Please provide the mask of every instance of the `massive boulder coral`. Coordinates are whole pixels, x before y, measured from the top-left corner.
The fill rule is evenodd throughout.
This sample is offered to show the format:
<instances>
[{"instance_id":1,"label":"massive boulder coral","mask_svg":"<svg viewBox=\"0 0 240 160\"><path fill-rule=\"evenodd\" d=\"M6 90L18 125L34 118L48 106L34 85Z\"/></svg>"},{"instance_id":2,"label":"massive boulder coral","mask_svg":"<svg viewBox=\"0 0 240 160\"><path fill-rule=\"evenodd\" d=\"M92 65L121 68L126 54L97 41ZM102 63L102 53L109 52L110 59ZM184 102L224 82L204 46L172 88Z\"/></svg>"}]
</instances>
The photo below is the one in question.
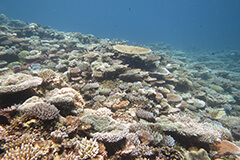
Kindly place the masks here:
<instances>
[{"instance_id":1,"label":"massive boulder coral","mask_svg":"<svg viewBox=\"0 0 240 160\"><path fill-rule=\"evenodd\" d=\"M49 103L53 104L61 110L61 114L64 116L68 115L71 112L75 109L83 109L84 105L85 107L85 102L82 97L81 94L74 89L69 87L65 87L60 89L56 88L55 89L51 91L46 94L46 101Z\"/></svg>"},{"instance_id":2,"label":"massive boulder coral","mask_svg":"<svg viewBox=\"0 0 240 160\"><path fill-rule=\"evenodd\" d=\"M115 60L109 59L108 62L104 62L100 60L97 60L91 63L91 68L93 73L92 74L93 77L98 78L102 78L109 79L115 77L119 74L123 72L127 69L128 65L129 64L122 64L122 61L120 60Z\"/></svg>"}]
</instances>

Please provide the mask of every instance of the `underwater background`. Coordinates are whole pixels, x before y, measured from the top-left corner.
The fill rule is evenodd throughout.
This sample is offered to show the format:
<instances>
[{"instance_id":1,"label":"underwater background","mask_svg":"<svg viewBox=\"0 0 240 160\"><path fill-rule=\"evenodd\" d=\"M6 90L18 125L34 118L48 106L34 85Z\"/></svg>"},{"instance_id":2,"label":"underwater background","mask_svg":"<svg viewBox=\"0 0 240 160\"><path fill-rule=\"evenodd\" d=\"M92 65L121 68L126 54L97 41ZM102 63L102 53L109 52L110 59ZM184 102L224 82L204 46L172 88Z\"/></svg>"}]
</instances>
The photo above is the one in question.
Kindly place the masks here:
<instances>
[{"instance_id":1,"label":"underwater background","mask_svg":"<svg viewBox=\"0 0 240 160\"><path fill-rule=\"evenodd\" d=\"M22 1L6 0L0 0L0 12L6 14L9 18L18 19L32 24L32 22L50 26L61 31L76 32L80 32L84 34L92 34L97 37L115 39L122 39L141 44L146 44L154 42L163 42L171 45L176 48L184 49L193 48L199 48L209 50L232 49L240 49L240 1L236 0L227 1L227 0L165 0L153 0L149 1L143 0L123 0L119 1L105 0L100 1L96 0L72 0L66 1L62 0L40 1L20 0Z\"/></svg>"},{"instance_id":2,"label":"underwater background","mask_svg":"<svg viewBox=\"0 0 240 160\"><path fill-rule=\"evenodd\" d=\"M155 0L145 1L141 0L115 1L104 0L36 1L24 0L20 1L6 0L0 0L0 159L73 160L91 159L96 160L203 160L240 160L240 30L240 0Z\"/></svg>"}]
</instances>

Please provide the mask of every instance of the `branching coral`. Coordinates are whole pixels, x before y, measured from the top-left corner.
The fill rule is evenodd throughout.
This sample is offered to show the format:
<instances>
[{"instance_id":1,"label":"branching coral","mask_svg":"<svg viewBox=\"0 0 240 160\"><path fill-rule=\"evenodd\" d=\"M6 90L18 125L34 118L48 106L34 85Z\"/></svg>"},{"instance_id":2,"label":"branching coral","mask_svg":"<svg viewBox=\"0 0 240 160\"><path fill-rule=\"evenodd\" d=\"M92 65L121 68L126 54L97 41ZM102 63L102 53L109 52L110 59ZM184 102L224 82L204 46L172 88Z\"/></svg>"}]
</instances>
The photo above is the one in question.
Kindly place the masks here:
<instances>
[{"instance_id":1,"label":"branching coral","mask_svg":"<svg viewBox=\"0 0 240 160\"><path fill-rule=\"evenodd\" d=\"M46 141L42 139L37 139L37 135L33 134L23 134L22 136L16 139L10 139L5 143L4 147L6 151L2 159L7 160L12 159L29 160L36 159L47 158L50 153L48 149L50 146L47 141Z\"/></svg>"},{"instance_id":2,"label":"branching coral","mask_svg":"<svg viewBox=\"0 0 240 160\"><path fill-rule=\"evenodd\" d=\"M15 159L22 160L26 160L37 159L38 157L37 153L40 151L32 145L34 144L21 144L21 146L18 146L14 148L9 149L4 155L2 159L5 160Z\"/></svg>"},{"instance_id":3,"label":"branching coral","mask_svg":"<svg viewBox=\"0 0 240 160\"><path fill-rule=\"evenodd\" d=\"M76 153L74 154L80 158L80 159L84 159L93 158L98 154L99 150L99 146L96 140L90 139L88 141L87 137L86 137L81 140L82 141L76 140L74 144L75 148L74 146Z\"/></svg>"}]
</instances>

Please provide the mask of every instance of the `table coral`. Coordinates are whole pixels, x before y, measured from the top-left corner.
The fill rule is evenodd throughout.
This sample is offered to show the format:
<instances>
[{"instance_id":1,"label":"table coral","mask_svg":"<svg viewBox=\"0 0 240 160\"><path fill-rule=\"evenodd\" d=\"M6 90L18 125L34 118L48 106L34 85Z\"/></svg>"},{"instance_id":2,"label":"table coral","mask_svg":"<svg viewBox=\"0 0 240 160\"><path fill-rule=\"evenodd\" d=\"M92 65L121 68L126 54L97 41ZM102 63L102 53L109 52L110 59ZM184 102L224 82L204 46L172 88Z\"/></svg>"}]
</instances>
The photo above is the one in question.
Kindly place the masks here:
<instances>
[{"instance_id":1,"label":"table coral","mask_svg":"<svg viewBox=\"0 0 240 160\"><path fill-rule=\"evenodd\" d=\"M134 46L120 45L114 45L113 48L115 50L122 53L131 54L147 54L152 52L151 49Z\"/></svg>"},{"instance_id":2,"label":"table coral","mask_svg":"<svg viewBox=\"0 0 240 160\"><path fill-rule=\"evenodd\" d=\"M0 88L0 95L3 94L9 93L13 93L21 91L35 87L40 86L42 82L42 78L25 74L21 73L16 73L18 74L9 75L1 85Z\"/></svg>"},{"instance_id":3,"label":"table coral","mask_svg":"<svg viewBox=\"0 0 240 160\"><path fill-rule=\"evenodd\" d=\"M184 114L175 114L173 115L169 115L168 117L164 118L164 116L161 116L161 118L162 119L158 118L156 120L165 132L166 131L173 132L186 137L194 137L200 142L208 143L210 144L221 141L221 139L232 139L232 136L229 130L221 125L222 124L213 121L209 121L199 122L198 120Z\"/></svg>"}]
</instances>

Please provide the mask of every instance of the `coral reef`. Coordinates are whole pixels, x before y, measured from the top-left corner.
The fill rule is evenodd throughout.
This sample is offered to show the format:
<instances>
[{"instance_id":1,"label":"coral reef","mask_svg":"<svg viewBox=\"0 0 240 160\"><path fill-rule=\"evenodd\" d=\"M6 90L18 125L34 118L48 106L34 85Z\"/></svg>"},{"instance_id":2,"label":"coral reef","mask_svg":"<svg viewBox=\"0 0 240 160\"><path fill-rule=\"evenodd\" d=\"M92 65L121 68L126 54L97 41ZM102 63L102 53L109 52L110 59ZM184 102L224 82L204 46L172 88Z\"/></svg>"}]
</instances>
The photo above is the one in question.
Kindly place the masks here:
<instances>
[{"instance_id":1,"label":"coral reef","mask_svg":"<svg viewBox=\"0 0 240 160\"><path fill-rule=\"evenodd\" d=\"M0 159L59 159L64 160L73 159L192 159L239 158L240 120L240 101L239 64L236 60L239 56L240 51L220 51L215 56L195 50L189 55L190 51L180 51L162 43L150 44L144 47L136 46L127 46L125 41L121 41L97 38L92 35L86 35L76 32L60 32L49 27L34 23L29 24L21 21L7 18L4 14L0 14L0 125Z\"/></svg>"}]
</instances>

